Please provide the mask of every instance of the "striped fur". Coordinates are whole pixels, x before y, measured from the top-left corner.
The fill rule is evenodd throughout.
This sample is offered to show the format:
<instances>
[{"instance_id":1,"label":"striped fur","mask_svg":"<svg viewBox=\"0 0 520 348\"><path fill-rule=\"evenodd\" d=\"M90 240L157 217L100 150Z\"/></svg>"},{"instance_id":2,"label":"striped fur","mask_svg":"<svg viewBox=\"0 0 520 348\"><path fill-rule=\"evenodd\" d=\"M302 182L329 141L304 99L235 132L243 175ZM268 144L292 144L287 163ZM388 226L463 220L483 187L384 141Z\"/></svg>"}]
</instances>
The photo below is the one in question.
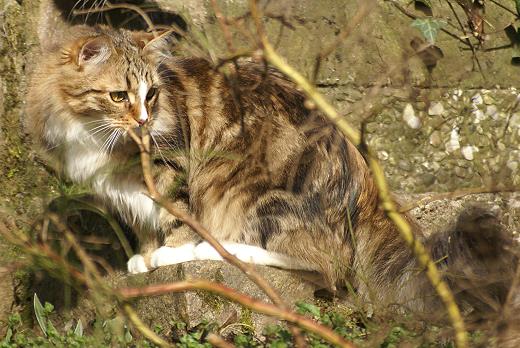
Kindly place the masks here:
<instances>
[{"instance_id":1,"label":"striped fur","mask_svg":"<svg viewBox=\"0 0 520 348\"><path fill-rule=\"evenodd\" d=\"M203 59L174 57L159 48L164 38L147 41L144 35L101 28L93 29L81 28L71 35L71 39L44 57L34 76L28 99L28 120L34 135L46 152L73 181L91 182L94 191L133 227L140 240L142 258L132 260L141 266L148 265L153 251L162 245L171 248L200 243L200 239L184 225L155 205L146 197L139 166L136 162L137 148L124 134L117 136L109 153L99 150L104 138L94 134L88 122L104 119L116 129L138 128L136 120L144 114L149 116L147 125L153 134L156 163L154 175L159 189L180 207L190 212L220 240L227 243L241 243L266 249L276 255L282 254L320 271L331 289L349 282L364 299L378 305L396 303L421 310L436 302L431 288L410 251L378 205L378 194L364 159L355 147L342 136L339 130L319 113L304 107L304 96L292 83L275 71L245 61L234 73L224 76ZM426 240L410 218L416 237L438 253L441 249L447 257L446 268L450 270L451 259L463 254L470 267L473 255L463 237L457 248L450 247L448 239ZM118 109L107 96L110 91L128 91L129 95L144 95L143 83L158 88L158 97L145 103ZM103 47L92 47L90 53L95 59L97 50L111 55L91 62L92 56L80 56L94 39ZM508 255L500 264L512 262ZM146 114L138 108L147 108Z\"/></svg>"}]
</instances>

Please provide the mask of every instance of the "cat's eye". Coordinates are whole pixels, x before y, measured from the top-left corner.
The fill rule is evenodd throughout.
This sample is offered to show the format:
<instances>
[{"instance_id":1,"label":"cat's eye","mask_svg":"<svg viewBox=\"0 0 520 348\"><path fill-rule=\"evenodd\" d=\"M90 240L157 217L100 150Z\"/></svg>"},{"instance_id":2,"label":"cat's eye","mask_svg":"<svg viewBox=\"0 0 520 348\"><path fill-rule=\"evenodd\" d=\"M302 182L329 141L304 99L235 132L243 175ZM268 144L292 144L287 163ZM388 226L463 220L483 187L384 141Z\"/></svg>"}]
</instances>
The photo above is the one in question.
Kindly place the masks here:
<instances>
[{"instance_id":1,"label":"cat's eye","mask_svg":"<svg viewBox=\"0 0 520 348\"><path fill-rule=\"evenodd\" d=\"M155 88L150 88L146 96L146 100L149 101L156 95L157 89Z\"/></svg>"},{"instance_id":2,"label":"cat's eye","mask_svg":"<svg viewBox=\"0 0 520 348\"><path fill-rule=\"evenodd\" d=\"M121 102L126 101L128 100L128 96L127 92L123 91L118 91L114 92L110 92L110 96L112 100L113 101L118 103Z\"/></svg>"}]
</instances>

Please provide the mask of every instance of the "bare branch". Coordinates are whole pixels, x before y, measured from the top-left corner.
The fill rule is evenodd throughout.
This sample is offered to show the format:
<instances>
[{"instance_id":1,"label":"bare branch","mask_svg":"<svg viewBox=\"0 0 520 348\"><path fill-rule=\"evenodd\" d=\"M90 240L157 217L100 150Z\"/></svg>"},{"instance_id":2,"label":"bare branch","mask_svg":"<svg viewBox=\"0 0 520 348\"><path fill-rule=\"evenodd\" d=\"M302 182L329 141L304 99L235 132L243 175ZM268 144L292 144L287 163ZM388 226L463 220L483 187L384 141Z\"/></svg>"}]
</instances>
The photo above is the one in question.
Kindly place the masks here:
<instances>
[{"instance_id":1,"label":"bare branch","mask_svg":"<svg viewBox=\"0 0 520 348\"><path fill-rule=\"evenodd\" d=\"M141 8L139 6L127 3L123 3L113 4L107 1L103 7L97 7L86 9L74 9L72 12L73 15L78 15L103 12L119 9L125 9L133 11L140 15L146 23L150 31L153 33L154 37L158 36L155 26L149 15Z\"/></svg>"}]
</instances>

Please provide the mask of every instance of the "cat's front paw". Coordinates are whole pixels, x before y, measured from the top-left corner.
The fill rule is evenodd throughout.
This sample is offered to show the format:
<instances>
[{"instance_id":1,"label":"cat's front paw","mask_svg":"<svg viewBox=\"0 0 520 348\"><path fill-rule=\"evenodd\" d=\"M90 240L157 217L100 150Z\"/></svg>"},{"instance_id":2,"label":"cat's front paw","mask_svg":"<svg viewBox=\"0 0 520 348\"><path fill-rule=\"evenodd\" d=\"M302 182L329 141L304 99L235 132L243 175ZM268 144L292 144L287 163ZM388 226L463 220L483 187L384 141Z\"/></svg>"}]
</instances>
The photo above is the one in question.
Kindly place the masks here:
<instances>
[{"instance_id":1,"label":"cat's front paw","mask_svg":"<svg viewBox=\"0 0 520 348\"><path fill-rule=\"evenodd\" d=\"M127 263L127 268L129 273L134 274L148 272L148 269L146 265L144 257L138 254L136 254L129 259Z\"/></svg>"},{"instance_id":2,"label":"cat's front paw","mask_svg":"<svg viewBox=\"0 0 520 348\"><path fill-rule=\"evenodd\" d=\"M190 243L174 248L165 246L161 247L153 252L151 256L151 266L155 268L157 267L176 264L195 260L195 244Z\"/></svg>"}]
</instances>

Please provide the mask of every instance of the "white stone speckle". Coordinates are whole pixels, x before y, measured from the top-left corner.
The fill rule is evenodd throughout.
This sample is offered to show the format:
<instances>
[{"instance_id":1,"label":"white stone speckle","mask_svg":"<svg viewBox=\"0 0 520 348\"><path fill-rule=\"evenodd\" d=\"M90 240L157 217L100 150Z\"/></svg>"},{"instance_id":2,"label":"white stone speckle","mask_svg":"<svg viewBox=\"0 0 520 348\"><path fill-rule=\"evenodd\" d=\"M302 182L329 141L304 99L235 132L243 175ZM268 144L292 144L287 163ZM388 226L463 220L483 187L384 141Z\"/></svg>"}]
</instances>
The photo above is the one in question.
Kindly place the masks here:
<instances>
[{"instance_id":1,"label":"white stone speckle","mask_svg":"<svg viewBox=\"0 0 520 348\"><path fill-rule=\"evenodd\" d=\"M384 151L379 151L378 154L378 158L383 161L386 161L389 157L389 156L388 152Z\"/></svg>"},{"instance_id":2,"label":"white stone speckle","mask_svg":"<svg viewBox=\"0 0 520 348\"><path fill-rule=\"evenodd\" d=\"M442 103L441 102L437 102L431 104L428 110L428 114L431 116L437 116L442 115L444 111L444 107Z\"/></svg>"},{"instance_id":3,"label":"white stone speckle","mask_svg":"<svg viewBox=\"0 0 520 348\"><path fill-rule=\"evenodd\" d=\"M448 152L452 152L459 149L460 147L459 136L457 127L456 127L454 128L453 128L450 134L450 138L448 142L446 144L446 149Z\"/></svg>"},{"instance_id":4,"label":"white stone speckle","mask_svg":"<svg viewBox=\"0 0 520 348\"><path fill-rule=\"evenodd\" d=\"M483 103L483 99L480 93L478 93L471 97L471 101L473 105L481 105Z\"/></svg>"},{"instance_id":5,"label":"white stone speckle","mask_svg":"<svg viewBox=\"0 0 520 348\"><path fill-rule=\"evenodd\" d=\"M421 127L421 120L415 115L415 111L410 103L407 103L403 111L403 119L408 126L413 129L417 129Z\"/></svg>"},{"instance_id":6,"label":"white stone speckle","mask_svg":"<svg viewBox=\"0 0 520 348\"><path fill-rule=\"evenodd\" d=\"M470 145L462 147L461 151L462 155L466 160L471 161L474 159L474 152L478 152L478 148L474 146L468 146Z\"/></svg>"},{"instance_id":7,"label":"white stone speckle","mask_svg":"<svg viewBox=\"0 0 520 348\"><path fill-rule=\"evenodd\" d=\"M490 116L495 120L499 119L498 118L498 108L494 105L488 105L486 109L486 115Z\"/></svg>"},{"instance_id":8,"label":"white stone speckle","mask_svg":"<svg viewBox=\"0 0 520 348\"><path fill-rule=\"evenodd\" d=\"M476 124L481 123L479 122L483 120L487 117L486 116L483 111L479 109L475 109L472 113L475 117L474 123Z\"/></svg>"},{"instance_id":9,"label":"white stone speckle","mask_svg":"<svg viewBox=\"0 0 520 348\"><path fill-rule=\"evenodd\" d=\"M516 173L518 169L519 165L519 163L517 161L511 160L507 162L506 165L511 171L512 173Z\"/></svg>"}]
</instances>

